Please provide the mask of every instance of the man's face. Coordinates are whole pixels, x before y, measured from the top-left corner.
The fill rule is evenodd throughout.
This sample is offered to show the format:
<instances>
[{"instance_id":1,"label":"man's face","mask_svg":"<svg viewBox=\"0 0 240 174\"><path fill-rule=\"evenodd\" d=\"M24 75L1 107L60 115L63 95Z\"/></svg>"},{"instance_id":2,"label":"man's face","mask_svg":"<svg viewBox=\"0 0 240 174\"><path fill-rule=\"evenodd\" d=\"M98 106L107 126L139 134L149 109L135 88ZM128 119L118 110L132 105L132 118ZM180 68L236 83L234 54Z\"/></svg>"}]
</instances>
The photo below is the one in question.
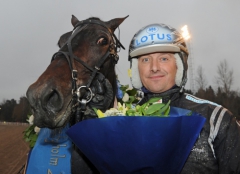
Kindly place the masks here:
<instances>
[{"instance_id":1,"label":"man's face","mask_svg":"<svg viewBox=\"0 0 240 174\"><path fill-rule=\"evenodd\" d=\"M174 54L170 53L153 53L151 54L143 55L138 58L138 66L140 78L142 82L143 85L150 91L154 93L160 93L166 91L175 85L175 80L177 68L175 59Z\"/></svg>"}]
</instances>

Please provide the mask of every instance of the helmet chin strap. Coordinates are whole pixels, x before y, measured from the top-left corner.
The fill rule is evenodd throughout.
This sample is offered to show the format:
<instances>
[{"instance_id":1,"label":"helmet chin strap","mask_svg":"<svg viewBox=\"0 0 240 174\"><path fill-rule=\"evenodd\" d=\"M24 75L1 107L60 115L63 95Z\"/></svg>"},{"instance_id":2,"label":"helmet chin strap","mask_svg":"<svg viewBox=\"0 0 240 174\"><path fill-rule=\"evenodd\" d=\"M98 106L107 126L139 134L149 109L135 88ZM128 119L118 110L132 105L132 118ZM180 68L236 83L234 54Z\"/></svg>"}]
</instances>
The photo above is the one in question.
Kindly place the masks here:
<instances>
[{"instance_id":1,"label":"helmet chin strap","mask_svg":"<svg viewBox=\"0 0 240 174\"><path fill-rule=\"evenodd\" d=\"M139 75L138 64L138 59L136 58L132 58L131 61L131 77L130 77L132 85L134 88L139 89L143 86Z\"/></svg>"},{"instance_id":2,"label":"helmet chin strap","mask_svg":"<svg viewBox=\"0 0 240 174\"><path fill-rule=\"evenodd\" d=\"M178 75L179 76L180 76L178 80L181 83L177 84L176 82L176 85L180 87L180 91L178 92L182 93L184 90L187 80L187 72L186 68L187 69L186 65L183 64L184 60L182 52L178 53L175 54L175 55L177 67L178 69L176 75L176 79ZM177 81L177 80L178 79L174 80Z\"/></svg>"},{"instance_id":3,"label":"helmet chin strap","mask_svg":"<svg viewBox=\"0 0 240 174\"><path fill-rule=\"evenodd\" d=\"M175 80L175 84L180 87L181 87L184 74L184 66L181 58L179 54L180 53L175 53L174 55L176 62L177 70Z\"/></svg>"},{"instance_id":4,"label":"helmet chin strap","mask_svg":"<svg viewBox=\"0 0 240 174\"><path fill-rule=\"evenodd\" d=\"M184 91L185 85L187 81L187 78L185 77L182 82L180 87L181 87L180 91L178 92L182 93Z\"/></svg>"}]
</instances>

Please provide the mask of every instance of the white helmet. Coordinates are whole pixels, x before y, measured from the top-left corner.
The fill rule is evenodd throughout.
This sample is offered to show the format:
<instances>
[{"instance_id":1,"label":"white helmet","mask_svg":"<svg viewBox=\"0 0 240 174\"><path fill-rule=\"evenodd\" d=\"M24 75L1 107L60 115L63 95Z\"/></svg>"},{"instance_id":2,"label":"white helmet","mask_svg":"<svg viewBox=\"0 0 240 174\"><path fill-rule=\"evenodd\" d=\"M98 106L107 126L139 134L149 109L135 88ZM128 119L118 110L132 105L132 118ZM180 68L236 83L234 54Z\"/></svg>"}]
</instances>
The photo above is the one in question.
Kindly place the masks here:
<instances>
[{"instance_id":1,"label":"white helmet","mask_svg":"<svg viewBox=\"0 0 240 174\"><path fill-rule=\"evenodd\" d=\"M187 79L187 72L188 64L187 66L188 51L184 39L180 33L175 29L167 25L163 24L151 24L146 26L141 29L136 33L131 41L129 48L129 57L131 72L130 76L132 85L134 88L139 89L143 86L141 80L139 76L138 65L138 58L140 55L147 54L155 52L170 52L175 53L174 55L176 59L177 71L175 81L176 85L182 88L185 86Z\"/></svg>"}]
</instances>

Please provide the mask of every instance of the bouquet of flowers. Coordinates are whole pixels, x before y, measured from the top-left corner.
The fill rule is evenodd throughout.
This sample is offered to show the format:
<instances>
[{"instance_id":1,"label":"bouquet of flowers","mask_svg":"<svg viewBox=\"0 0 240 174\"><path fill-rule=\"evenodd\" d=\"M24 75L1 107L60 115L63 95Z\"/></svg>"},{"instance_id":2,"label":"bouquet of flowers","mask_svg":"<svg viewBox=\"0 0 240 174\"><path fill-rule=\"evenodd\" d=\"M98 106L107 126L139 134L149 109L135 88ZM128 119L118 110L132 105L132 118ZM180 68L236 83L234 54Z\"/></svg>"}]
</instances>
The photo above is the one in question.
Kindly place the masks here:
<instances>
[{"instance_id":1,"label":"bouquet of flowers","mask_svg":"<svg viewBox=\"0 0 240 174\"><path fill-rule=\"evenodd\" d=\"M112 108L103 113L101 110L94 109L100 119L95 119L85 120L74 125L66 133L76 145L96 167L102 173L106 174L139 173L159 173L163 174L180 173L185 162L203 126L205 119L198 114L181 108L170 107L170 101L165 104L161 102L161 98L153 98L141 106L133 103L136 99L134 90L130 89L126 86L122 86L122 97L119 101L118 108ZM128 95L131 93L135 95Z\"/></svg>"},{"instance_id":2,"label":"bouquet of flowers","mask_svg":"<svg viewBox=\"0 0 240 174\"><path fill-rule=\"evenodd\" d=\"M30 126L27 129L23 131L24 136L24 140L29 143L29 147L32 148L33 148L37 140L38 134L40 130L41 129L33 124L34 118L34 116L33 115L29 115L27 120Z\"/></svg>"}]
</instances>

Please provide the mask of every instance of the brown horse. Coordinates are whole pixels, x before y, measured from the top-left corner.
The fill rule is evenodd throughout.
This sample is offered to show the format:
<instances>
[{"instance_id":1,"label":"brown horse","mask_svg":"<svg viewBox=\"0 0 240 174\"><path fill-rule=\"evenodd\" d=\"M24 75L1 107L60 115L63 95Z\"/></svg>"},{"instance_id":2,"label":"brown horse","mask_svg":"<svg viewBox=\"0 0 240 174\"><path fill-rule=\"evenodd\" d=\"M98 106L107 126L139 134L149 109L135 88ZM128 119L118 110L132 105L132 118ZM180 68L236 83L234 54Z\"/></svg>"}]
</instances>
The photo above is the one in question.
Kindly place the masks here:
<instances>
[{"instance_id":1,"label":"brown horse","mask_svg":"<svg viewBox=\"0 0 240 174\"><path fill-rule=\"evenodd\" d=\"M105 95L110 96L103 106L97 104L96 106L100 106L100 109L107 109L113 105L116 88L116 83L115 64L118 59L117 50L122 45L114 34L115 29L127 18L116 18L106 22L102 21L98 18L93 17L82 21L80 21L73 15L71 20L74 30L63 35L62 35L58 43L61 48L54 56L50 64L40 77L27 89L27 97L33 110L34 120L34 124L40 127L47 127L52 129L62 127L69 121L73 114L73 112L83 109L81 112L86 113L88 104L97 100ZM101 89L101 81L104 77L106 78L104 86L106 90L97 96L96 92L99 84ZM106 83L110 81L110 85ZM95 85L93 90L91 87ZM113 94L108 94L109 92Z\"/></svg>"}]
</instances>

